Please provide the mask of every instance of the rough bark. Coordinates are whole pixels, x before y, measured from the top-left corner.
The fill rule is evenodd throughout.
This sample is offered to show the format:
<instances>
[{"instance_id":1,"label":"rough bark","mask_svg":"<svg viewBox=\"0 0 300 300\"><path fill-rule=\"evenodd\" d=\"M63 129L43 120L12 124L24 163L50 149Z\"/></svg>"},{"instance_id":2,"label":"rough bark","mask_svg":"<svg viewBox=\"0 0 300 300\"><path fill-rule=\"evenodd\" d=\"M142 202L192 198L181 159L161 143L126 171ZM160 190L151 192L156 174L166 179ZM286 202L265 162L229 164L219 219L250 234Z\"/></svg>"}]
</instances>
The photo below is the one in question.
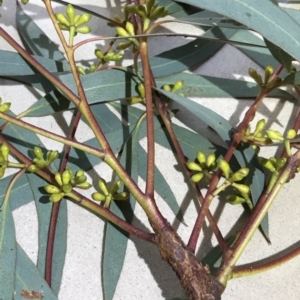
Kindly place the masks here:
<instances>
[{"instance_id":1,"label":"rough bark","mask_svg":"<svg viewBox=\"0 0 300 300\"><path fill-rule=\"evenodd\" d=\"M156 240L162 259L168 262L176 273L182 286L191 300L219 300L224 287L210 274L208 267L202 265L191 251L186 246L178 235L169 224L162 230L156 230Z\"/></svg>"}]
</instances>

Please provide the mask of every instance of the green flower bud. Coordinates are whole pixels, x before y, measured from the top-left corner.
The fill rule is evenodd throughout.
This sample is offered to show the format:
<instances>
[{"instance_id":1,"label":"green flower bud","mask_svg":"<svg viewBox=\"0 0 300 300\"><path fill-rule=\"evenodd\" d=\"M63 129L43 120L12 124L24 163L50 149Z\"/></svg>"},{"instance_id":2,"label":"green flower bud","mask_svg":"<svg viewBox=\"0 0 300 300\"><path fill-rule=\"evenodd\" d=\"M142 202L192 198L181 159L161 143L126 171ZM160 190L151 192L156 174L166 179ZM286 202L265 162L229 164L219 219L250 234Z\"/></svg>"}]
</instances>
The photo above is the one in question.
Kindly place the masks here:
<instances>
[{"instance_id":1,"label":"green flower bud","mask_svg":"<svg viewBox=\"0 0 300 300\"><path fill-rule=\"evenodd\" d=\"M202 171L202 169L200 165L192 161L190 161L186 163L186 165L188 168L189 169L195 171Z\"/></svg>"},{"instance_id":2,"label":"green flower bud","mask_svg":"<svg viewBox=\"0 0 300 300\"><path fill-rule=\"evenodd\" d=\"M204 176L204 174L200 172L200 173L195 174L192 176L191 177L191 181L196 183L197 182L201 181Z\"/></svg>"},{"instance_id":3,"label":"green flower bud","mask_svg":"<svg viewBox=\"0 0 300 300\"><path fill-rule=\"evenodd\" d=\"M43 153L41 148L36 146L35 145L33 152L34 150L34 156L35 154L36 158L43 159Z\"/></svg>"},{"instance_id":4,"label":"green flower bud","mask_svg":"<svg viewBox=\"0 0 300 300\"><path fill-rule=\"evenodd\" d=\"M122 193L115 194L113 195L113 199L116 200L127 200L129 197L130 196L129 193L125 192L120 192Z\"/></svg>"},{"instance_id":5,"label":"green flower bud","mask_svg":"<svg viewBox=\"0 0 300 300\"><path fill-rule=\"evenodd\" d=\"M294 139L295 138L297 134L296 130L292 129L289 129L287 133L287 139Z\"/></svg>"},{"instance_id":6,"label":"green flower bud","mask_svg":"<svg viewBox=\"0 0 300 300\"><path fill-rule=\"evenodd\" d=\"M80 175L82 176L76 176L74 180L74 183L72 181L72 184L78 185L79 184L85 183L87 179L88 178L84 175Z\"/></svg>"},{"instance_id":7,"label":"green flower bud","mask_svg":"<svg viewBox=\"0 0 300 300\"><path fill-rule=\"evenodd\" d=\"M89 69L90 73L91 73L95 72L96 68L95 64L91 64L93 65L90 65Z\"/></svg>"},{"instance_id":8,"label":"green flower bud","mask_svg":"<svg viewBox=\"0 0 300 300\"><path fill-rule=\"evenodd\" d=\"M49 200L54 203L59 201L63 198L65 194L62 192L61 193L57 193L53 194L49 197Z\"/></svg>"},{"instance_id":9,"label":"green flower bud","mask_svg":"<svg viewBox=\"0 0 300 300\"><path fill-rule=\"evenodd\" d=\"M33 173L37 171L39 169L34 165L33 164L31 165L27 168L27 171Z\"/></svg>"},{"instance_id":10,"label":"green flower bud","mask_svg":"<svg viewBox=\"0 0 300 300\"><path fill-rule=\"evenodd\" d=\"M2 103L4 104L0 105L0 112L5 113L10 109L11 103L9 102L5 102L7 103Z\"/></svg>"},{"instance_id":11,"label":"green flower bud","mask_svg":"<svg viewBox=\"0 0 300 300\"><path fill-rule=\"evenodd\" d=\"M59 153L56 149L55 151L51 150L47 152L47 160L48 164L50 164L56 159L59 157Z\"/></svg>"},{"instance_id":12,"label":"green flower bud","mask_svg":"<svg viewBox=\"0 0 300 300\"><path fill-rule=\"evenodd\" d=\"M96 192L92 194L92 198L96 201L105 201L106 197L102 194L98 192Z\"/></svg>"},{"instance_id":13,"label":"green flower bud","mask_svg":"<svg viewBox=\"0 0 300 300\"><path fill-rule=\"evenodd\" d=\"M78 170L75 175L76 178L78 178L84 175L86 173L82 170Z\"/></svg>"},{"instance_id":14,"label":"green flower bud","mask_svg":"<svg viewBox=\"0 0 300 300\"><path fill-rule=\"evenodd\" d=\"M129 35L127 31L123 28L122 27L118 27L117 26L116 31L118 35L119 36L124 37L128 37Z\"/></svg>"},{"instance_id":15,"label":"green flower bud","mask_svg":"<svg viewBox=\"0 0 300 300\"><path fill-rule=\"evenodd\" d=\"M249 76L253 78L255 81L256 82L260 85L263 85L263 81L261 75L258 74L255 69L250 68L248 72Z\"/></svg>"},{"instance_id":16,"label":"green flower bud","mask_svg":"<svg viewBox=\"0 0 300 300\"><path fill-rule=\"evenodd\" d=\"M183 80L179 80L177 81L176 81L171 91L175 93L177 91L183 87L184 83L184 82Z\"/></svg>"},{"instance_id":17,"label":"green flower bud","mask_svg":"<svg viewBox=\"0 0 300 300\"><path fill-rule=\"evenodd\" d=\"M236 195L230 195L226 197L227 202L228 202L233 205L245 203L246 201L245 199Z\"/></svg>"},{"instance_id":18,"label":"green flower bud","mask_svg":"<svg viewBox=\"0 0 300 300\"><path fill-rule=\"evenodd\" d=\"M82 183L76 184L76 188L78 188L86 190L92 187L92 184L88 182L84 182Z\"/></svg>"},{"instance_id":19,"label":"green flower bud","mask_svg":"<svg viewBox=\"0 0 300 300\"><path fill-rule=\"evenodd\" d=\"M111 188L110 189L110 194L113 195L121 188L122 184L122 182L120 181L114 181L112 184Z\"/></svg>"},{"instance_id":20,"label":"green flower bud","mask_svg":"<svg viewBox=\"0 0 300 300\"><path fill-rule=\"evenodd\" d=\"M124 12L125 11L128 13L136 14L138 13L137 11L137 7L133 4L128 4L130 5L126 5L124 8Z\"/></svg>"},{"instance_id":21,"label":"green flower bud","mask_svg":"<svg viewBox=\"0 0 300 300\"><path fill-rule=\"evenodd\" d=\"M73 25L74 25L75 11L75 10L72 4L68 4L66 10L67 15L69 19L70 24Z\"/></svg>"},{"instance_id":22,"label":"green flower bud","mask_svg":"<svg viewBox=\"0 0 300 300\"><path fill-rule=\"evenodd\" d=\"M91 32L91 28L88 26L84 26L80 27L76 27L76 32L84 34L87 34Z\"/></svg>"},{"instance_id":23,"label":"green flower bud","mask_svg":"<svg viewBox=\"0 0 300 300\"><path fill-rule=\"evenodd\" d=\"M60 193L61 191L57 186L51 185L48 185L44 186L45 191L49 194Z\"/></svg>"},{"instance_id":24,"label":"green flower bud","mask_svg":"<svg viewBox=\"0 0 300 300\"><path fill-rule=\"evenodd\" d=\"M83 14L82 14L78 20L77 19L74 25L77 27L82 25L90 21L90 20L92 16L91 14L85 13Z\"/></svg>"},{"instance_id":25,"label":"green flower bud","mask_svg":"<svg viewBox=\"0 0 300 300\"><path fill-rule=\"evenodd\" d=\"M148 0L146 1L147 15L149 15L155 3L155 0Z\"/></svg>"},{"instance_id":26,"label":"green flower bud","mask_svg":"<svg viewBox=\"0 0 300 300\"><path fill-rule=\"evenodd\" d=\"M170 93L171 89L170 85L164 85L162 88L164 89L162 90L169 91Z\"/></svg>"},{"instance_id":27,"label":"green flower bud","mask_svg":"<svg viewBox=\"0 0 300 300\"><path fill-rule=\"evenodd\" d=\"M237 189L240 193L247 194L251 191L250 190L249 186L242 184L232 183L232 186Z\"/></svg>"},{"instance_id":28,"label":"green flower bud","mask_svg":"<svg viewBox=\"0 0 300 300\"><path fill-rule=\"evenodd\" d=\"M129 35L133 36L135 35L135 31L134 26L132 23L127 21L125 25L126 30L129 34Z\"/></svg>"},{"instance_id":29,"label":"green flower bud","mask_svg":"<svg viewBox=\"0 0 300 300\"><path fill-rule=\"evenodd\" d=\"M219 167L221 170L225 178L228 179L229 177L230 171L230 167L227 161L223 160L224 159L219 159Z\"/></svg>"},{"instance_id":30,"label":"green flower bud","mask_svg":"<svg viewBox=\"0 0 300 300\"><path fill-rule=\"evenodd\" d=\"M133 43L129 42L121 42L121 44L120 42L116 48L119 50L124 50L128 48Z\"/></svg>"},{"instance_id":31,"label":"green flower bud","mask_svg":"<svg viewBox=\"0 0 300 300\"><path fill-rule=\"evenodd\" d=\"M142 98L140 97L132 97L129 99L127 99L127 103L131 105L132 104L134 104L142 102Z\"/></svg>"},{"instance_id":32,"label":"green flower bud","mask_svg":"<svg viewBox=\"0 0 300 300\"><path fill-rule=\"evenodd\" d=\"M69 184L70 181L72 177L70 170L71 169L67 169L61 174L62 184L64 185Z\"/></svg>"},{"instance_id":33,"label":"green flower bud","mask_svg":"<svg viewBox=\"0 0 300 300\"><path fill-rule=\"evenodd\" d=\"M287 158L279 158L277 159L276 160L276 166L278 170L280 169L286 164Z\"/></svg>"},{"instance_id":34,"label":"green flower bud","mask_svg":"<svg viewBox=\"0 0 300 300\"><path fill-rule=\"evenodd\" d=\"M1 179L4 175L5 174L6 166L1 166L0 169L0 177Z\"/></svg>"},{"instance_id":35,"label":"green flower bud","mask_svg":"<svg viewBox=\"0 0 300 300\"><path fill-rule=\"evenodd\" d=\"M254 133L254 135L256 135L262 131L265 127L266 123L265 119L261 119L261 120L257 122L256 127Z\"/></svg>"},{"instance_id":36,"label":"green flower bud","mask_svg":"<svg viewBox=\"0 0 300 300\"><path fill-rule=\"evenodd\" d=\"M55 175L55 180L58 184L58 185L62 186L63 185L62 178L61 174L58 172L56 172Z\"/></svg>"},{"instance_id":37,"label":"green flower bud","mask_svg":"<svg viewBox=\"0 0 300 300\"><path fill-rule=\"evenodd\" d=\"M271 76L274 72L274 68L270 65L266 67L265 70L265 84L266 84Z\"/></svg>"},{"instance_id":38,"label":"green flower bud","mask_svg":"<svg viewBox=\"0 0 300 300\"><path fill-rule=\"evenodd\" d=\"M72 191L73 188L71 184L63 184L62 189L64 193L68 193Z\"/></svg>"},{"instance_id":39,"label":"green flower bud","mask_svg":"<svg viewBox=\"0 0 300 300\"><path fill-rule=\"evenodd\" d=\"M143 84L141 82L140 85L139 83L137 87L139 95L143 98L145 97L145 89Z\"/></svg>"},{"instance_id":40,"label":"green flower bud","mask_svg":"<svg viewBox=\"0 0 300 300\"><path fill-rule=\"evenodd\" d=\"M59 22L61 24L69 28L70 24L66 17L62 13L58 13L54 15L56 16L56 18Z\"/></svg>"},{"instance_id":41,"label":"green flower bud","mask_svg":"<svg viewBox=\"0 0 300 300\"><path fill-rule=\"evenodd\" d=\"M39 169L46 168L44 167L48 166L47 162L42 158L43 159L34 158L33 161L36 167Z\"/></svg>"},{"instance_id":42,"label":"green flower bud","mask_svg":"<svg viewBox=\"0 0 300 300\"><path fill-rule=\"evenodd\" d=\"M26 5L29 1L30 0L21 0L22 4Z\"/></svg>"},{"instance_id":43,"label":"green flower bud","mask_svg":"<svg viewBox=\"0 0 300 300\"><path fill-rule=\"evenodd\" d=\"M272 130L268 130L267 129L266 134L268 137L269 138L272 140L274 140L283 141L284 139L281 133L277 131Z\"/></svg>"},{"instance_id":44,"label":"green flower bud","mask_svg":"<svg viewBox=\"0 0 300 300\"><path fill-rule=\"evenodd\" d=\"M95 49L94 53L96 57L100 59L100 60L103 59L104 56L102 51L99 49Z\"/></svg>"},{"instance_id":45,"label":"green flower bud","mask_svg":"<svg viewBox=\"0 0 300 300\"><path fill-rule=\"evenodd\" d=\"M77 72L81 75L85 75L86 74L84 68L81 66L77 66Z\"/></svg>"},{"instance_id":46,"label":"green flower bud","mask_svg":"<svg viewBox=\"0 0 300 300\"><path fill-rule=\"evenodd\" d=\"M141 16L143 18L147 18L147 14L145 6L141 5L138 5L137 8L137 14Z\"/></svg>"},{"instance_id":47,"label":"green flower bud","mask_svg":"<svg viewBox=\"0 0 300 300\"><path fill-rule=\"evenodd\" d=\"M105 196L109 195L109 191L108 190L106 181L104 179L100 178L98 181L98 185L100 189L104 194Z\"/></svg>"},{"instance_id":48,"label":"green flower bud","mask_svg":"<svg viewBox=\"0 0 300 300\"><path fill-rule=\"evenodd\" d=\"M0 150L1 154L2 154L5 161L8 161L8 158L10 150L8 144L5 142L1 145Z\"/></svg>"},{"instance_id":49,"label":"green flower bud","mask_svg":"<svg viewBox=\"0 0 300 300\"><path fill-rule=\"evenodd\" d=\"M236 172L230 177L230 181L239 181L246 177L248 175L249 171L249 169L247 168L242 168Z\"/></svg>"},{"instance_id":50,"label":"green flower bud","mask_svg":"<svg viewBox=\"0 0 300 300\"><path fill-rule=\"evenodd\" d=\"M59 23L58 25L61 30L69 31L70 30L69 26L64 25L64 24Z\"/></svg>"},{"instance_id":51,"label":"green flower bud","mask_svg":"<svg viewBox=\"0 0 300 300\"><path fill-rule=\"evenodd\" d=\"M197 154L197 159L199 162L202 168L204 168L206 165L206 158L205 154L201 151L198 151Z\"/></svg>"},{"instance_id":52,"label":"green flower bud","mask_svg":"<svg viewBox=\"0 0 300 300\"><path fill-rule=\"evenodd\" d=\"M156 7L151 13L149 17L150 20L153 20L164 17L168 14L168 11L164 8L166 7L160 6L158 7Z\"/></svg>"},{"instance_id":53,"label":"green flower bud","mask_svg":"<svg viewBox=\"0 0 300 300\"><path fill-rule=\"evenodd\" d=\"M215 154L213 153L209 155L208 156L206 162L208 168L212 166L214 164L216 160Z\"/></svg>"},{"instance_id":54,"label":"green flower bud","mask_svg":"<svg viewBox=\"0 0 300 300\"><path fill-rule=\"evenodd\" d=\"M79 18L80 20L81 15L76 15L74 18L74 25L77 21L78 23Z\"/></svg>"},{"instance_id":55,"label":"green flower bud","mask_svg":"<svg viewBox=\"0 0 300 300\"><path fill-rule=\"evenodd\" d=\"M271 160L261 157L258 157L258 162L264 167L273 173L274 172L276 171L276 165L273 164Z\"/></svg>"}]
</instances>

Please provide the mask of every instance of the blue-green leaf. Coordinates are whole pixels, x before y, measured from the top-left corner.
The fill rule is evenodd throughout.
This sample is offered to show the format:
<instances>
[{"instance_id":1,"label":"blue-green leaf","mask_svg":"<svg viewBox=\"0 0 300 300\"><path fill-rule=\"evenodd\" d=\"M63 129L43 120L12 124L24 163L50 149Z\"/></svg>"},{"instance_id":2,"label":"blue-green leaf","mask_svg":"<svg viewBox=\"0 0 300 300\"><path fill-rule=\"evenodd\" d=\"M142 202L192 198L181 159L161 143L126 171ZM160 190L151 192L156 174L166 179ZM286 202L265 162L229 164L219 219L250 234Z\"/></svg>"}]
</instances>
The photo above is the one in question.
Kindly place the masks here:
<instances>
[{"instance_id":1,"label":"blue-green leaf","mask_svg":"<svg viewBox=\"0 0 300 300\"><path fill-rule=\"evenodd\" d=\"M181 0L177 2L193 5L200 8L209 10L221 14L237 21L256 31L274 44L281 48L299 61L300 61L300 54L298 49L300 48L300 25L281 8L268 0L226 0L222 1L214 0L204 0L200 1L196 0Z\"/></svg>"},{"instance_id":2,"label":"blue-green leaf","mask_svg":"<svg viewBox=\"0 0 300 300\"><path fill-rule=\"evenodd\" d=\"M181 72L188 69L205 62L209 58L222 48L224 44L211 40L199 39L196 40L188 43L188 44L169 50L149 59L149 63L150 63L153 74L156 77L160 77ZM223 28L212 28L206 32L203 36L210 38L215 38L230 39L236 31L235 29ZM140 63L139 65L141 70Z\"/></svg>"},{"instance_id":3,"label":"blue-green leaf","mask_svg":"<svg viewBox=\"0 0 300 300\"><path fill-rule=\"evenodd\" d=\"M21 37L25 43L27 47L31 50L32 54L59 61L64 61L66 60L64 56L60 51L57 44L56 44L49 39L48 35L43 32L36 24L21 8L19 4L17 5L16 20L17 28L19 32Z\"/></svg>"},{"instance_id":4,"label":"blue-green leaf","mask_svg":"<svg viewBox=\"0 0 300 300\"><path fill-rule=\"evenodd\" d=\"M14 299L14 284L15 278L16 256L16 241L14 221L13 218L9 202L9 198L7 198L2 204L0 208L0 283L0 297L3 299Z\"/></svg>"},{"instance_id":5,"label":"blue-green leaf","mask_svg":"<svg viewBox=\"0 0 300 300\"><path fill-rule=\"evenodd\" d=\"M41 297L46 300L58 300L58 299L48 285L39 271L21 247L17 244L17 258L15 280L15 297L10 299L26 299L26 294L29 295L27 299L38 299L37 295ZM34 296L37 296L33 298L29 298L30 295Z\"/></svg>"},{"instance_id":6,"label":"blue-green leaf","mask_svg":"<svg viewBox=\"0 0 300 300\"><path fill-rule=\"evenodd\" d=\"M235 21L225 17L222 15L210 11L204 10L206 11L199 12L186 17L180 18L176 18L175 22L177 21L181 23L183 23L202 26L217 27L231 28L238 29L247 29L247 27Z\"/></svg>"},{"instance_id":7,"label":"blue-green leaf","mask_svg":"<svg viewBox=\"0 0 300 300\"><path fill-rule=\"evenodd\" d=\"M159 2L158 0L158 5L166 8L168 12L168 14L175 18L177 18L186 17L199 11L200 10L192 6L180 3L178 3L172 0L160 0Z\"/></svg>"}]
</instances>

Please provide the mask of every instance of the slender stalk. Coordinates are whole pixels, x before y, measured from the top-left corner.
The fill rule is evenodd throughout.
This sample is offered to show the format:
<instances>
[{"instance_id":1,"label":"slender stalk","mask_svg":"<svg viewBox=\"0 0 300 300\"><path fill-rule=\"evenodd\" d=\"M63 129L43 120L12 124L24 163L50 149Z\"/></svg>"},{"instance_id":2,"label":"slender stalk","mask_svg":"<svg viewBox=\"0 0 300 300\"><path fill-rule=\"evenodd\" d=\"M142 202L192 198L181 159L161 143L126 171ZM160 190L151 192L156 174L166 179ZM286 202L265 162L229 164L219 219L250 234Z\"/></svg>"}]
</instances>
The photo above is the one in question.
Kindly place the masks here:
<instances>
[{"instance_id":1,"label":"slender stalk","mask_svg":"<svg viewBox=\"0 0 300 300\"><path fill-rule=\"evenodd\" d=\"M87 146L83 144L58 135L30 124L4 113L0 112L0 118L5 120L11 123L38 134L48 138L59 142L72 147L96 156L100 158L103 158L106 154L106 152L93 147Z\"/></svg>"},{"instance_id":2,"label":"slender stalk","mask_svg":"<svg viewBox=\"0 0 300 300\"><path fill-rule=\"evenodd\" d=\"M153 108L152 92L151 83L151 77L150 75L151 71L148 58L148 48L147 39L141 38L140 41L140 50L139 48L141 58L143 71L146 102L146 110L147 132L147 165L146 188L146 195L152 198L154 197L154 187L155 165L155 150L154 131Z\"/></svg>"},{"instance_id":3,"label":"slender stalk","mask_svg":"<svg viewBox=\"0 0 300 300\"><path fill-rule=\"evenodd\" d=\"M246 225L238 237L232 248L228 249L225 253L223 257L223 261L219 271L216 276L219 282L226 286L226 281L232 277L232 270L235 265L253 236L269 209L279 192L283 186L290 178L295 172L300 162L300 149L294 155L289 158L285 166L282 170L278 178L277 182L269 194L264 194L258 202L253 211Z\"/></svg>"},{"instance_id":4,"label":"slender stalk","mask_svg":"<svg viewBox=\"0 0 300 300\"><path fill-rule=\"evenodd\" d=\"M232 278L238 278L242 277L255 275L261 273L261 272L265 272L272 269L282 265L283 264L291 260L299 255L300 255L300 247L297 247L299 248L293 250L288 253L281 256L281 257L277 258L265 263L261 263L254 266L253 267L253 263L249 266L238 266L233 269L232 274Z\"/></svg>"}]
</instances>

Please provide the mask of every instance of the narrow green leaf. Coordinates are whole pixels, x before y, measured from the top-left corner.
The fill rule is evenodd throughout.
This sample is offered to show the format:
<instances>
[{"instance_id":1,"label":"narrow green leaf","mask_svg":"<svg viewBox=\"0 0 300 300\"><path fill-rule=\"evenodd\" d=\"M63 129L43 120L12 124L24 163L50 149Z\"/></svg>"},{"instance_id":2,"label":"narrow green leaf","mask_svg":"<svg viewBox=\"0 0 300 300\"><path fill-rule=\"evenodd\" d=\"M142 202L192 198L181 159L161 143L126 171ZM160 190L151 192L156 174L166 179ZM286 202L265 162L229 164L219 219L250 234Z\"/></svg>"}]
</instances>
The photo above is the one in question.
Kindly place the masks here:
<instances>
[{"instance_id":1,"label":"narrow green leaf","mask_svg":"<svg viewBox=\"0 0 300 300\"><path fill-rule=\"evenodd\" d=\"M182 89L177 92L182 93L187 97L224 97L247 98L256 98L259 92L259 88L256 83L239 80L231 79L220 78L208 76L202 76L193 74L183 73L179 74L171 75L165 77L161 77L156 80L157 86L161 87L166 84L172 85L179 80L183 80L184 84ZM269 94L270 97L277 97L291 100L295 98L287 92L278 89Z\"/></svg>"},{"instance_id":2,"label":"narrow green leaf","mask_svg":"<svg viewBox=\"0 0 300 300\"><path fill-rule=\"evenodd\" d=\"M242 29L247 29L247 27L235 21L225 17L222 15L210 11L204 10L206 11L199 12L186 17L180 18L176 18L175 22L177 21L181 23L191 24L192 25L205 26L214 27L214 26L227 28Z\"/></svg>"},{"instance_id":3,"label":"narrow green leaf","mask_svg":"<svg viewBox=\"0 0 300 300\"><path fill-rule=\"evenodd\" d=\"M176 198L168 183L161 172L160 171L156 166L155 169L155 190L162 198L168 205L175 215L179 221L184 222L184 219ZM146 180L146 167L147 155L144 149L139 145L138 146L138 162L139 176L144 180Z\"/></svg>"},{"instance_id":4,"label":"narrow green leaf","mask_svg":"<svg viewBox=\"0 0 300 300\"><path fill-rule=\"evenodd\" d=\"M105 300L112 300L123 266L126 252L128 239L128 234L110 223L106 223L102 269L103 278L102 276L104 295ZM120 161L126 169L130 176L136 182L138 178L138 170L136 162L138 161L138 154L137 150L138 140L138 134L141 123L138 123L133 130L123 149ZM134 208L136 200L131 195L130 200L124 201L112 201L110 208L112 212L121 218L125 219L128 223L131 223L134 215Z\"/></svg>"},{"instance_id":5,"label":"narrow green leaf","mask_svg":"<svg viewBox=\"0 0 300 300\"><path fill-rule=\"evenodd\" d=\"M89 104L104 102L110 100L117 100L129 97L136 94L135 87L136 89L137 81L136 77L129 72L125 72L121 70L113 69L108 69L100 72L92 73L81 77L83 85ZM61 94L57 91L53 91L32 105L26 112L26 116L40 116L47 115L63 110L74 108L74 105ZM72 74L59 76L63 83L67 85L72 90L76 90L76 86Z\"/></svg>"},{"instance_id":6,"label":"narrow green leaf","mask_svg":"<svg viewBox=\"0 0 300 300\"><path fill-rule=\"evenodd\" d=\"M160 77L181 72L199 64L203 63L212 56L223 47L224 44L215 41L209 40L200 39L196 39L195 41L190 42L185 45L169 50L149 59L153 74L156 77ZM205 37L214 38L230 39L236 31L235 29L223 28L212 28L206 32L203 36ZM139 63L139 67L141 70L141 66Z\"/></svg>"},{"instance_id":7,"label":"narrow green leaf","mask_svg":"<svg viewBox=\"0 0 300 300\"><path fill-rule=\"evenodd\" d=\"M160 89L156 89L161 93L173 100L182 106L187 109L198 118L200 119L217 132L221 139L228 145L230 145L231 139L231 133L233 129L227 120L213 111L200 104L193 101L170 92L165 91ZM250 186L252 198L254 205L256 204L264 188L264 174L260 165L258 164L254 150L250 147L243 149L239 146L234 153L234 155L239 163L241 167L248 167L250 171L248 178ZM262 226L265 233L268 237L268 227L263 221Z\"/></svg>"},{"instance_id":8,"label":"narrow green leaf","mask_svg":"<svg viewBox=\"0 0 300 300\"><path fill-rule=\"evenodd\" d=\"M200 1L194 0L181 0L177 2L193 5L200 8L209 10L223 15L245 25L261 34L264 37L288 53L293 57L300 61L300 54L298 50L300 47L300 25L281 8L268 0L226 0L222 1L214 0L204 0Z\"/></svg>"},{"instance_id":9,"label":"narrow green leaf","mask_svg":"<svg viewBox=\"0 0 300 300\"><path fill-rule=\"evenodd\" d=\"M21 176L18 180L18 184L13 187L11 191L10 198L13 199L10 203L10 207L12 211L32 201L33 201L33 196L26 176ZM0 203L2 203L5 195L6 190L10 182L14 175L13 175L0 179Z\"/></svg>"},{"instance_id":10,"label":"narrow green leaf","mask_svg":"<svg viewBox=\"0 0 300 300\"><path fill-rule=\"evenodd\" d=\"M13 218L9 202L9 198L7 198L2 204L0 208L0 283L0 296L3 300L6 299L14 299L14 282L15 278L16 256L16 241L14 221Z\"/></svg>"},{"instance_id":11,"label":"narrow green leaf","mask_svg":"<svg viewBox=\"0 0 300 300\"><path fill-rule=\"evenodd\" d=\"M275 47L275 45L266 39L265 38L265 42L274 58L286 69L289 74L292 70L292 57L287 53L281 49Z\"/></svg>"},{"instance_id":12,"label":"narrow green leaf","mask_svg":"<svg viewBox=\"0 0 300 300\"><path fill-rule=\"evenodd\" d=\"M234 45L234 46L263 68L267 67L269 65L276 67L278 64L277 60L274 58L268 48L259 47L255 47L242 45ZM234 35L232 39L236 40L236 41L252 43L256 45L258 45L265 46L265 42L254 34L253 32L244 30L240 30ZM284 71L281 74L287 73Z\"/></svg>"},{"instance_id":13,"label":"narrow green leaf","mask_svg":"<svg viewBox=\"0 0 300 300\"><path fill-rule=\"evenodd\" d=\"M48 35L43 32L36 24L21 8L19 4L17 4L16 19L17 28L23 41L24 41L26 46L31 50L32 54L59 61L64 61L66 60L64 56L60 51L57 44L56 44L49 39Z\"/></svg>"},{"instance_id":14,"label":"narrow green leaf","mask_svg":"<svg viewBox=\"0 0 300 300\"><path fill-rule=\"evenodd\" d=\"M18 53L4 50L0 50L0 76L6 77L17 76L38 75L34 68L31 67ZM62 62L51 59L38 56L33 56L34 60L35 59L51 73L69 71L70 69L67 63Z\"/></svg>"},{"instance_id":15,"label":"narrow green leaf","mask_svg":"<svg viewBox=\"0 0 300 300\"><path fill-rule=\"evenodd\" d=\"M43 194L43 188L46 184L43 179L34 174L27 174L28 181L34 196L38 218L38 232L39 242L37 268L41 274L45 274L46 255L46 251L49 228L49 223L52 209L52 205L49 201L49 195ZM64 265L66 251L67 235L67 226L68 226L66 201L62 200L60 204L60 208L56 230L52 265L53 263L52 272L52 289L55 295L58 295L62 277L62 273Z\"/></svg>"},{"instance_id":16,"label":"narrow green leaf","mask_svg":"<svg viewBox=\"0 0 300 300\"><path fill-rule=\"evenodd\" d=\"M30 296L34 292L36 296L40 296L44 299L51 300L59 300L53 293L53 292L48 285L39 271L21 247L17 243L17 258L15 280L15 294L14 299L26 299L26 293L28 292ZM34 300L39 298L35 297Z\"/></svg>"}]
</instances>

